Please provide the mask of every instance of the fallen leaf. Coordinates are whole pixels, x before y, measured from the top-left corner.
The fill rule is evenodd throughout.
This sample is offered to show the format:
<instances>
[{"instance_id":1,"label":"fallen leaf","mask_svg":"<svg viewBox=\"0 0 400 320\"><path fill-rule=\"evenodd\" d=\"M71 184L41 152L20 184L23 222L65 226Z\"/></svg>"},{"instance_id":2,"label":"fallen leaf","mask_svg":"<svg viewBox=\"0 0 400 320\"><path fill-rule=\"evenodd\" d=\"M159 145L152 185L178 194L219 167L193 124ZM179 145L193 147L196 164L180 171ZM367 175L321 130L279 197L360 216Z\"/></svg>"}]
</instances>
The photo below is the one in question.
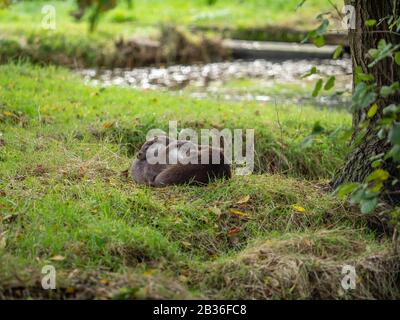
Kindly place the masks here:
<instances>
[{"instance_id":1,"label":"fallen leaf","mask_svg":"<svg viewBox=\"0 0 400 320\"><path fill-rule=\"evenodd\" d=\"M303 208L303 207L296 204L292 205L292 207L296 212L303 213L305 212L305 208Z\"/></svg>"},{"instance_id":2,"label":"fallen leaf","mask_svg":"<svg viewBox=\"0 0 400 320\"><path fill-rule=\"evenodd\" d=\"M50 259L50 260L57 261L61 261L65 260L65 257L60 255L57 255L51 258Z\"/></svg>"},{"instance_id":3,"label":"fallen leaf","mask_svg":"<svg viewBox=\"0 0 400 320\"><path fill-rule=\"evenodd\" d=\"M210 208L210 211L219 217L219 215L220 217L222 213L220 209L214 206L215 207Z\"/></svg>"},{"instance_id":4,"label":"fallen leaf","mask_svg":"<svg viewBox=\"0 0 400 320\"><path fill-rule=\"evenodd\" d=\"M193 245L191 243L184 241L182 241L182 244L187 247L191 247Z\"/></svg>"},{"instance_id":5,"label":"fallen leaf","mask_svg":"<svg viewBox=\"0 0 400 320\"><path fill-rule=\"evenodd\" d=\"M108 129L113 127L115 123L116 122L106 122L102 124L103 128Z\"/></svg>"},{"instance_id":6,"label":"fallen leaf","mask_svg":"<svg viewBox=\"0 0 400 320\"><path fill-rule=\"evenodd\" d=\"M250 218L250 216L244 212L243 212L239 210L233 209L229 209L229 211L233 214L238 216L242 218L246 218L246 219Z\"/></svg>"},{"instance_id":7,"label":"fallen leaf","mask_svg":"<svg viewBox=\"0 0 400 320\"><path fill-rule=\"evenodd\" d=\"M66 289L66 293L69 294L70 294L74 293L75 289L72 287L67 287Z\"/></svg>"},{"instance_id":8,"label":"fallen leaf","mask_svg":"<svg viewBox=\"0 0 400 320\"><path fill-rule=\"evenodd\" d=\"M179 224L183 221L182 220L181 218L176 218L176 221L175 219L174 224Z\"/></svg>"},{"instance_id":9,"label":"fallen leaf","mask_svg":"<svg viewBox=\"0 0 400 320\"><path fill-rule=\"evenodd\" d=\"M153 269L149 269L145 271L144 270L143 274L145 277L149 277L156 271Z\"/></svg>"},{"instance_id":10,"label":"fallen leaf","mask_svg":"<svg viewBox=\"0 0 400 320\"><path fill-rule=\"evenodd\" d=\"M233 237L237 235L240 231L241 229L238 227L233 227L235 228L231 228L228 232L228 234L227 232L228 237Z\"/></svg>"},{"instance_id":11,"label":"fallen leaf","mask_svg":"<svg viewBox=\"0 0 400 320\"><path fill-rule=\"evenodd\" d=\"M79 269L75 269L69 273L68 278L70 279L78 275L79 271Z\"/></svg>"},{"instance_id":12,"label":"fallen leaf","mask_svg":"<svg viewBox=\"0 0 400 320\"><path fill-rule=\"evenodd\" d=\"M250 200L250 196L248 195L245 196L238 201L237 204L242 204L246 203Z\"/></svg>"}]
</instances>

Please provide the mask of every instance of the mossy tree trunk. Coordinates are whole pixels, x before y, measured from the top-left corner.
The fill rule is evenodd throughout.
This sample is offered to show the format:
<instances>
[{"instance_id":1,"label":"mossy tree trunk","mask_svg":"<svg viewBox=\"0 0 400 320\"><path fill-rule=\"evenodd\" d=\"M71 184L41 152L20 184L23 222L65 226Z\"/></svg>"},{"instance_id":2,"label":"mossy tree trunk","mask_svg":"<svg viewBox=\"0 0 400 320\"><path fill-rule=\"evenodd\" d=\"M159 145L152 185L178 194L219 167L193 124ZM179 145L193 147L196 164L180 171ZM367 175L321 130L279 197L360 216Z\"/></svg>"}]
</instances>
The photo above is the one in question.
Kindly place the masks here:
<instances>
[{"instance_id":1,"label":"mossy tree trunk","mask_svg":"<svg viewBox=\"0 0 400 320\"><path fill-rule=\"evenodd\" d=\"M400 80L400 67L390 58L384 59L371 69L367 67L370 62L368 58L368 50L377 47L378 43L381 39L385 39L387 43L391 43L395 44L400 42L400 37L390 32L388 24L384 22L373 28L366 27L365 23L367 20L374 19L379 22L382 18L392 15L395 11L400 14L400 0L387 0L383 1L367 0L345 0L346 4L355 6L355 10L356 28L349 31L349 38L353 67L353 80L355 80L355 69L358 65L362 68L363 72L373 74L378 88L386 85L390 85L394 82ZM377 123L382 116L382 109L391 104L400 104L400 99L399 95L394 95L384 99L380 98L377 102L379 108L376 116L370 120L367 132L361 143L356 144L356 139L360 132L358 126L366 117L367 110L361 110L354 112L353 117L354 134L350 142L350 151L344 165L337 173L332 182L332 186L335 188L346 182L364 182L365 178L372 172L371 163L369 159L375 155L388 152L391 146L383 140L380 140L377 136ZM387 170L395 177L399 177L399 171L396 165L392 162L388 161L385 165ZM399 196L394 196L396 192L392 193L391 200L400 201Z\"/></svg>"}]
</instances>

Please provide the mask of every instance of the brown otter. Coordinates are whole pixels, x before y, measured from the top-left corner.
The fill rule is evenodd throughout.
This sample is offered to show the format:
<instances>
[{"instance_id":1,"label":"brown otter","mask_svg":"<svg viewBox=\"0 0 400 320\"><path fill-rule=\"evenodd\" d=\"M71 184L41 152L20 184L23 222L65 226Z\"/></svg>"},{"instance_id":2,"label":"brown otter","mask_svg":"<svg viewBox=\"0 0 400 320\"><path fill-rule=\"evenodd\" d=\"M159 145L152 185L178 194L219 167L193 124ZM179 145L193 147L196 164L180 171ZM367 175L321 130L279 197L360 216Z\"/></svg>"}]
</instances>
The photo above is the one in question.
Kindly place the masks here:
<instances>
[{"instance_id":1,"label":"brown otter","mask_svg":"<svg viewBox=\"0 0 400 320\"><path fill-rule=\"evenodd\" d=\"M131 171L132 176L135 182L152 186L159 187L170 185L185 184L207 184L214 179L225 178L229 179L231 176L231 170L230 165L226 163L222 149L212 147L204 145L197 145L185 140L173 140L165 136L157 136L146 142L141 148L132 164ZM153 154L167 161L160 163L155 163L148 159L149 154ZM213 152L218 155L221 163L215 164L212 163ZM204 159L208 159L208 163L204 163ZM152 149L148 152L151 147Z\"/></svg>"}]
</instances>

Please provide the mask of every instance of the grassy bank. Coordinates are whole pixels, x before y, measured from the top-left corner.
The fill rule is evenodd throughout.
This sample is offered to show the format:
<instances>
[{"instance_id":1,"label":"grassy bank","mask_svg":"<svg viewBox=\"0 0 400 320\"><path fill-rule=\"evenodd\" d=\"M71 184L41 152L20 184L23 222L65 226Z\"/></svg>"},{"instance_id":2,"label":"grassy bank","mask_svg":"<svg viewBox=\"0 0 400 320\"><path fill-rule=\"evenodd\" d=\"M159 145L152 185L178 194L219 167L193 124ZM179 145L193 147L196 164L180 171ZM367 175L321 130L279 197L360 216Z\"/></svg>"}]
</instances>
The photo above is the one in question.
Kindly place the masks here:
<instances>
[{"instance_id":1,"label":"grassy bank","mask_svg":"<svg viewBox=\"0 0 400 320\"><path fill-rule=\"evenodd\" d=\"M208 0L154 0L150 1L138 0L129 8L123 0L115 9L103 14L102 22L97 28L104 37L120 34L130 35L140 29L147 32L144 28L156 26L161 23L185 26L209 26L239 29L244 28L255 28L269 26L278 26L291 27L295 29L308 30L316 25L316 15L333 9L329 1L308 0L302 7L296 10L297 6L301 1L295 0L278 0L274 1L254 0L243 1L239 0L219 0L213 5L207 5ZM27 21L31 23L29 29L40 30L43 15L41 11L43 5L48 4L55 6L57 16L57 24L58 28L77 34L87 30L86 16L82 22L76 23L70 13L77 10L74 0L67 1L22 1L5 10L0 11L1 26L11 28L17 31L23 31L28 29ZM331 3L342 5L341 0L336 0Z\"/></svg>"},{"instance_id":2,"label":"grassy bank","mask_svg":"<svg viewBox=\"0 0 400 320\"><path fill-rule=\"evenodd\" d=\"M350 126L350 117L345 112L320 110L307 107L249 103L225 103L116 88L101 89L86 86L75 76L65 70L51 67L41 68L28 65L2 65L0 73L0 297L134 298L399 298L400 294L394 283L399 271L398 258L392 256L388 240L378 237L366 227L366 219L354 208L340 201L324 190L326 180L340 164L346 147L342 140L335 140L331 134L338 124ZM128 168L133 154L142 142L148 129L158 127L166 129L169 120L178 120L181 127L256 128L257 174L247 177L235 176L231 181L219 181L202 188L184 186L161 189L152 189L136 185L120 172ZM50 292L40 289L41 269L46 263L56 266L58 290ZM340 288L341 269L344 264L355 265L358 274L357 289L345 292ZM311 146L303 149L302 143L318 119L327 131Z\"/></svg>"},{"instance_id":3,"label":"grassy bank","mask_svg":"<svg viewBox=\"0 0 400 320\"><path fill-rule=\"evenodd\" d=\"M79 23L69 14L76 9L74 1L21 1L5 9L0 9L0 63L23 58L35 63L47 63L72 66L86 66L129 67L152 63L186 63L185 59L180 59L171 54L171 50L181 52L188 51L193 53L190 62L222 59L226 55L220 50L219 41L222 36L256 40L299 41L304 40L304 31L315 27L315 16L330 9L329 1L323 2L310 0L305 3L303 8L296 11L298 0L284 1L233 1L221 0L212 6L205 5L207 1L200 0L192 1L171 0L167 1L135 1L133 8L128 8L124 2L103 16L94 33L88 33L87 15ZM141 38L160 39L168 43L162 50L166 58L153 57L150 62L145 60L146 56L154 54L143 48L143 43L138 46L128 43L132 38ZM56 30L45 30L42 25L43 15L41 11L43 6L49 4L56 8ZM182 45L180 35L175 35L167 26L180 26L180 31L186 38L187 45ZM206 44L202 44L203 38L210 39ZM197 52L202 52L203 56L196 56ZM167 39L164 34L170 35Z\"/></svg>"}]
</instances>

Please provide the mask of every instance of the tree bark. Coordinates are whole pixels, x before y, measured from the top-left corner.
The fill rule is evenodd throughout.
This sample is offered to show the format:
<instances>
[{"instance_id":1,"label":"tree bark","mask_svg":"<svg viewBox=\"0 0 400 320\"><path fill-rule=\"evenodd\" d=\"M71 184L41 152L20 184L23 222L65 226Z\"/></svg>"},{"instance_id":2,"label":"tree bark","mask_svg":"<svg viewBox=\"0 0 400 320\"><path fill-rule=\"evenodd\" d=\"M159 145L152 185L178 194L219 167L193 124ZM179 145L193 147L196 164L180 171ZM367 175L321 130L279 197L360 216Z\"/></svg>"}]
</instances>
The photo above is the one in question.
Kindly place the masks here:
<instances>
[{"instance_id":1,"label":"tree bark","mask_svg":"<svg viewBox=\"0 0 400 320\"><path fill-rule=\"evenodd\" d=\"M391 43L396 44L400 42L400 38L397 34L390 32L386 21L373 28L369 28L364 25L367 20L374 19L379 22L383 18L395 14L400 15L400 0L346 0L346 4L353 5L355 9L356 29L349 31L349 41L353 66L353 83L355 83L355 67L360 66L364 73L369 73L374 76L378 89L386 85L390 85L394 82L400 80L400 68L392 59L388 58L384 59L371 69L367 67L370 62L368 56L368 50L377 47L378 43L381 39L385 39L387 43ZM350 151L345 161L344 165L336 174L331 184L335 188L346 182L364 182L366 178L372 171L370 158L381 153L387 153L392 146L384 140L380 140L377 136L377 123L382 116L382 110L387 106L391 104L400 104L400 95L394 95L385 99L379 98L377 102L379 108L377 114L370 122L367 133L360 144L356 145L356 138L360 132L358 126L366 117L367 110L360 110L353 113L353 122L354 132L350 144ZM389 171L392 176L399 178L400 174L396 164L388 160L385 164L385 169ZM390 200L396 202L400 200L400 195L395 196L396 192L389 192L390 196Z\"/></svg>"}]
</instances>

